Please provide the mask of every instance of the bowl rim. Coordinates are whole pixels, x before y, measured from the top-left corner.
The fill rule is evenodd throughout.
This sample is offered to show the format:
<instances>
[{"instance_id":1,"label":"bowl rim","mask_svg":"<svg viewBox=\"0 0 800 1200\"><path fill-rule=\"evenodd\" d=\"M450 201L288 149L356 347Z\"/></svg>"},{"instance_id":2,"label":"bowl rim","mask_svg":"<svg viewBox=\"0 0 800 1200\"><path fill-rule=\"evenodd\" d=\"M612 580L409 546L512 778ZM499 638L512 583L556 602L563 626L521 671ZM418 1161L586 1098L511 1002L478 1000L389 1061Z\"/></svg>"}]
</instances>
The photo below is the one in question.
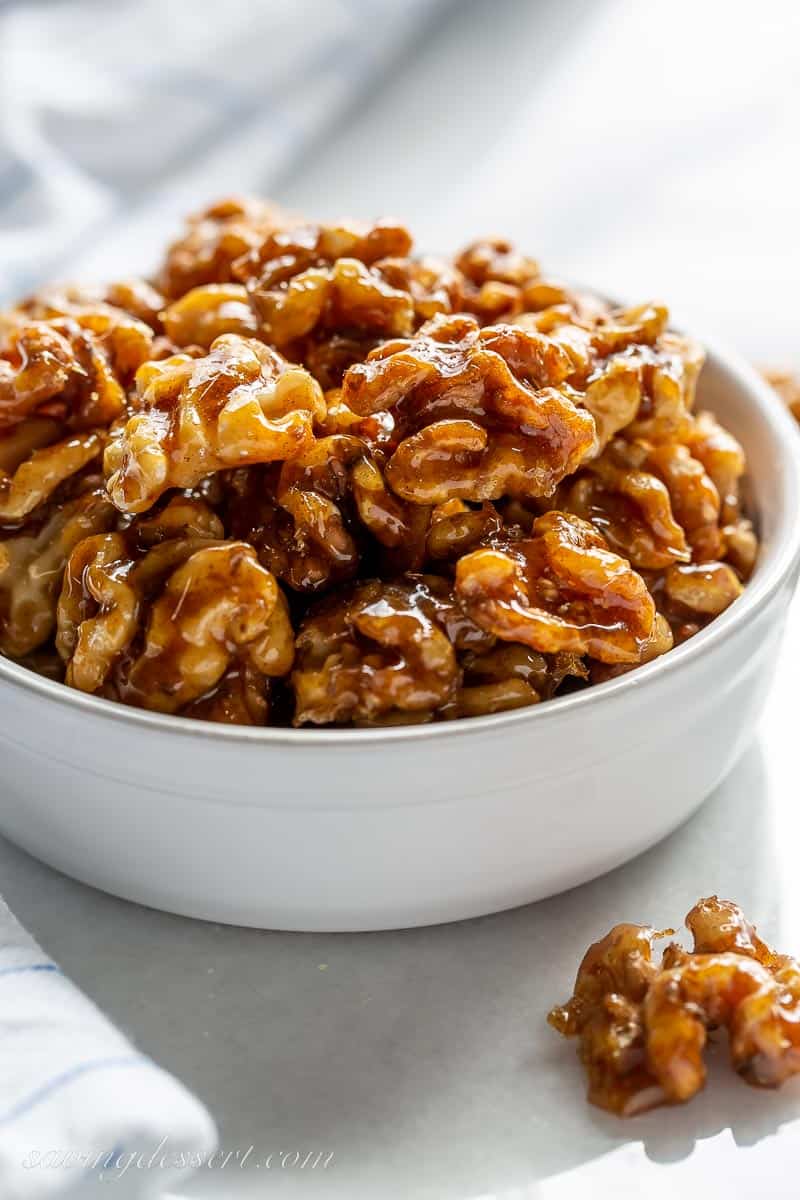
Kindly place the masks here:
<instances>
[{"instance_id":1,"label":"bowl rim","mask_svg":"<svg viewBox=\"0 0 800 1200\"><path fill-rule=\"evenodd\" d=\"M0 681L92 716L143 730L222 743L302 746L306 749L339 746L375 746L388 742L409 742L501 732L515 726L557 720L610 701L635 689L639 692L708 653L739 630L784 585L800 562L800 430L776 393L749 363L715 338L699 338L706 351L706 367L715 366L735 378L750 399L770 434L785 498L769 551L739 598L731 606L690 639L661 657L613 679L536 705L488 715L415 725L366 728L307 727L299 728L230 725L143 710L72 689L0 655Z\"/></svg>"}]
</instances>

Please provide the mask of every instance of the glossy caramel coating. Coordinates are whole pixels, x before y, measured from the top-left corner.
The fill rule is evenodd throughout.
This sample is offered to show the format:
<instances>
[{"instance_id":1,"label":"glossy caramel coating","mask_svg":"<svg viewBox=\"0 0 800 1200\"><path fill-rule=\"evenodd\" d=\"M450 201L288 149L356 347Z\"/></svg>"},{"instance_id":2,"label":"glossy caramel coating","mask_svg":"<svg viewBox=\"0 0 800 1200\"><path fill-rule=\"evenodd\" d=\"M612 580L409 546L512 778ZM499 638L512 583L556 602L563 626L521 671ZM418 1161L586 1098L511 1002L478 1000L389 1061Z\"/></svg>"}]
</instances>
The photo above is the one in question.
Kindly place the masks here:
<instances>
[{"instance_id":1,"label":"glossy caramel coating","mask_svg":"<svg viewBox=\"0 0 800 1200\"><path fill-rule=\"evenodd\" d=\"M292 457L313 440L313 420L324 413L324 401L319 387L303 368L292 366L276 352L257 341L228 333L215 340L208 355L197 359L182 355L146 365L137 372L138 410L106 447L105 464L109 495L121 512L145 512L168 488L189 488L216 470L249 464L270 462Z\"/></svg>"},{"instance_id":2,"label":"glossy caramel coating","mask_svg":"<svg viewBox=\"0 0 800 1200\"><path fill-rule=\"evenodd\" d=\"M208 284L228 283L234 281L233 266L236 261L259 245L271 231L285 224L287 217L274 206L257 199L232 196L219 201L188 219L185 233L168 248L165 260L157 276L156 284L167 298L176 299L194 288Z\"/></svg>"},{"instance_id":3,"label":"glossy caramel coating","mask_svg":"<svg viewBox=\"0 0 800 1200\"><path fill-rule=\"evenodd\" d=\"M88 491L51 509L44 519L0 541L0 652L18 659L43 646L55 631L57 601L63 573L71 553L84 539L109 528L114 521L114 510L104 493L99 489Z\"/></svg>"},{"instance_id":4,"label":"glossy caramel coating","mask_svg":"<svg viewBox=\"0 0 800 1200\"><path fill-rule=\"evenodd\" d=\"M653 301L623 309L541 273L537 262L501 238L479 238L451 260L415 254L410 233L396 221L312 223L254 199L224 198L190 220L153 279L131 277L103 286L46 288L0 316L0 650L88 694L197 719L255 724L391 725L483 715L536 704L646 665L699 631L736 600L757 564L758 537L743 500L746 465L741 445L709 413L693 411L702 349L669 329L667 308ZM623 1003L614 1017L621 1030L629 1016Z\"/></svg>"},{"instance_id":5,"label":"glossy caramel coating","mask_svg":"<svg viewBox=\"0 0 800 1200\"><path fill-rule=\"evenodd\" d=\"M397 712L427 717L454 698L459 680L455 649L440 624L438 602L423 583L390 585L376 581L359 586L344 603L329 604L302 624L297 639L298 661L292 678L296 699L295 725L372 721Z\"/></svg>"},{"instance_id":6,"label":"glossy caramel coating","mask_svg":"<svg viewBox=\"0 0 800 1200\"><path fill-rule=\"evenodd\" d=\"M586 654L603 662L637 662L652 632L656 609L644 583L624 559L612 553L590 524L555 510L535 520L532 537L512 544L506 548L480 549L464 556L456 565L456 594L475 623L503 640L520 642L544 653L568 652L580 655Z\"/></svg>"},{"instance_id":7,"label":"glossy caramel coating","mask_svg":"<svg viewBox=\"0 0 800 1200\"><path fill-rule=\"evenodd\" d=\"M550 1024L565 1036L577 1036L589 1081L589 1101L625 1117L660 1104L686 1102L705 1085L703 1054L709 1029L728 1028L731 1065L748 1083L773 1088L800 1071L800 969L794 959L778 954L760 939L737 905L713 896L699 901L685 919L695 943L690 953L675 943L668 945L659 964L654 961L653 941L674 931L657 932L647 926L619 925L587 951L578 971L573 996L566 1005L554 1008L548 1016Z\"/></svg>"},{"instance_id":8,"label":"glossy caramel coating","mask_svg":"<svg viewBox=\"0 0 800 1200\"><path fill-rule=\"evenodd\" d=\"M341 401L356 413L367 416L386 410L395 422L398 444L387 465L387 481L402 498L414 503L439 504L451 499L481 501L507 495L546 496L595 449L595 421L557 388L569 372L568 357L546 337L507 326L480 327L470 317L435 317L410 341L388 342L345 373Z\"/></svg>"}]
</instances>

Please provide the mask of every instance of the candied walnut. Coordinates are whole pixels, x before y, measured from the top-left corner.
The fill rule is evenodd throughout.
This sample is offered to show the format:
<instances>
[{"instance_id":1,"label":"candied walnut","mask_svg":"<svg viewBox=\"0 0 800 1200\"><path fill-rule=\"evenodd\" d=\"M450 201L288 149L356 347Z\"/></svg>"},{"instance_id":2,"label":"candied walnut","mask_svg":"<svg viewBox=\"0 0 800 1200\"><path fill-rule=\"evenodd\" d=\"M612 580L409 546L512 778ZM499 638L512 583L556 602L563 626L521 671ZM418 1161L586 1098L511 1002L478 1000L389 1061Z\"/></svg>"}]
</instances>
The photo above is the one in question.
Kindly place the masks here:
<instances>
[{"instance_id":1,"label":"candied walnut","mask_svg":"<svg viewBox=\"0 0 800 1200\"><path fill-rule=\"evenodd\" d=\"M81 428L107 424L123 412L127 388L137 368L150 357L153 349L153 330L124 311L101 304L84 308L54 295L31 302L32 317L20 312L0 325L0 428L14 425L31 415L52 416Z\"/></svg>"},{"instance_id":2,"label":"candied walnut","mask_svg":"<svg viewBox=\"0 0 800 1200\"><path fill-rule=\"evenodd\" d=\"M366 355L380 343L380 337L366 334L363 330L354 332L334 332L326 334L318 340L309 337L297 347L292 348L302 360L307 369L317 380L326 393L340 389L344 374L351 365L364 359ZM333 424L325 432L341 432L341 426ZM354 423L362 419L355 414L350 414ZM341 415L345 416L350 411L342 408Z\"/></svg>"},{"instance_id":3,"label":"candied walnut","mask_svg":"<svg viewBox=\"0 0 800 1200\"><path fill-rule=\"evenodd\" d=\"M381 546L393 549L416 539L415 514L389 492L377 463L363 440L343 433L315 439L306 450L282 465L276 480L237 476L229 506L232 531L257 547L261 562L297 591L315 592L336 582L352 578L358 568L363 530L367 530Z\"/></svg>"},{"instance_id":4,"label":"candied walnut","mask_svg":"<svg viewBox=\"0 0 800 1200\"><path fill-rule=\"evenodd\" d=\"M670 567L664 576L664 592L672 605L706 617L718 616L743 592L742 584L731 566L721 562L703 562L688 564L676 564Z\"/></svg>"},{"instance_id":5,"label":"candied walnut","mask_svg":"<svg viewBox=\"0 0 800 1200\"><path fill-rule=\"evenodd\" d=\"M673 511L678 522L684 531L695 561L709 561L719 556L724 548L719 522L721 505L719 492L700 461L691 454L687 446L663 441L651 447L646 459L647 467L662 479L668 490Z\"/></svg>"},{"instance_id":6,"label":"candied walnut","mask_svg":"<svg viewBox=\"0 0 800 1200\"><path fill-rule=\"evenodd\" d=\"M692 935L694 941L693 952L703 954L716 954L733 952L751 957L773 970L792 962L787 956L778 954L759 937L754 926L746 919L740 907L731 901L721 900L715 895L698 901L685 918L685 925Z\"/></svg>"},{"instance_id":7,"label":"candied walnut","mask_svg":"<svg viewBox=\"0 0 800 1200\"><path fill-rule=\"evenodd\" d=\"M670 493L664 481L649 469L649 447L643 443L632 444L622 439L615 439L600 457L592 461L575 479L564 484L555 499L555 504L593 524L614 550L624 556L636 569L655 569L669 567L673 562L688 562L691 554L684 531L673 514Z\"/></svg>"},{"instance_id":8,"label":"candied walnut","mask_svg":"<svg viewBox=\"0 0 800 1200\"><path fill-rule=\"evenodd\" d=\"M555 695L564 679L569 677L585 679L588 674L582 660L576 655L561 653L551 656L542 655L522 645L502 643L490 649L467 652L458 658L463 671L463 681L451 706L444 709L443 714L446 718L485 715L531 705Z\"/></svg>"},{"instance_id":9,"label":"candied walnut","mask_svg":"<svg viewBox=\"0 0 800 1200\"><path fill-rule=\"evenodd\" d=\"M123 309L101 301L87 302L79 298L73 300L69 293L52 290L39 293L26 306L26 310L35 320L47 320L55 329L63 329L76 345L76 352L85 358L84 366L96 388L103 384L105 375L109 373L125 388L131 383L137 369L150 358L154 344L153 331L148 324ZM102 398L92 398L98 409L98 421L110 412L110 403L101 404Z\"/></svg>"},{"instance_id":10,"label":"candied walnut","mask_svg":"<svg viewBox=\"0 0 800 1200\"><path fill-rule=\"evenodd\" d=\"M690 426L697 380L705 357L701 347L692 340L666 331L667 310L659 305L644 305L634 309L621 310L583 305L581 311L566 303L535 313L522 313L516 320L521 327L547 334L569 357L573 367L567 381L571 387L589 396L584 402L597 417L600 446L624 427L629 437L657 441L681 439ZM633 405L633 378L638 390L638 405Z\"/></svg>"},{"instance_id":11,"label":"candied walnut","mask_svg":"<svg viewBox=\"0 0 800 1200\"><path fill-rule=\"evenodd\" d=\"M51 418L43 417L31 417L0 433L0 469L7 474L12 474L36 451L57 441L61 432L61 423Z\"/></svg>"},{"instance_id":12,"label":"candied walnut","mask_svg":"<svg viewBox=\"0 0 800 1200\"><path fill-rule=\"evenodd\" d=\"M335 454L328 464L319 463L321 468L329 466L329 478L317 479L317 486L280 486L279 478L252 470L237 472L228 486L227 518L232 535L256 547L260 562L297 592L316 592L354 576L359 566L359 550L338 501L346 486L346 480L337 488L340 460ZM315 454L315 444L311 444L310 453Z\"/></svg>"},{"instance_id":13,"label":"candied walnut","mask_svg":"<svg viewBox=\"0 0 800 1200\"><path fill-rule=\"evenodd\" d=\"M375 263L375 270L388 285L411 296L416 323L424 323L439 314L456 311L461 305L462 280L459 272L438 259L427 257L418 259L395 257L386 257Z\"/></svg>"},{"instance_id":14,"label":"candied walnut","mask_svg":"<svg viewBox=\"0 0 800 1200\"><path fill-rule=\"evenodd\" d=\"M492 321L521 312L525 306L525 290L537 281L540 274L538 262L515 251L510 243L500 237L476 241L465 248L455 259L455 264L463 277L459 308L476 314L484 321Z\"/></svg>"},{"instance_id":15,"label":"candied walnut","mask_svg":"<svg viewBox=\"0 0 800 1200\"><path fill-rule=\"evenodd\" d=\"M146 280L135 278L129 278L110 283L100 298L111 305L124 310L140 321L150 326L153 331L160 334L163 330L161 314L167 303L165 296Z\"/></svg>"},{"instance_id":16,"label":"candied walnut","mask_svg":"<svg viewBox=\"0 0 800 1200\"><path fill-rule=\"evenodd\" d=\"M627 353L630 360L639 367L644 397L636 418L629 426L629 435L656 442L680 437L689 427L689 416L694 405L697 380L705 358L703 349L690 339L667 333L660 337L656 347L632 347Z\"/></svg>"},{"instance_id":17,"label":"candied walnut","mask_svg":"<svg viewBox=\"0 0 800 1200\"><path fill-rule=\"evenodd\" d=\"M246 290L242 285L230 284L209 284L192 289L165 309L163 313L163 323L165 334L177 348L196 345L208 349L217 337L229 333L250 336L257 332L258 322L250 304Z\"/></svg>"},{"instance_id":18,"label":"candied walnut","mask_svg":"<svg viewBox=\"0 0 800 1200\"><path fill-rule=\"evenodd\" d=\"M669 621L662 613L657 612L655 617L651 634L643 646L638 660L634 663L625 663L609 664L596 662L592 663L590 673L592 683L604 682L652 661L666 653L674 647L675 639Z\"/></svg>"},{"instance_id":19,"label":"candied walnut","mask_svg":"<svg viewBox=\"0 0 800 1200\"><path fill-rule=\"evenodd\" d=\"M669 313L664 305L646 303L636 307L622 310L616 309L596 322L592 332L592 346L599 355L606 356L619 353L632 347L653 346L666 331Z\"/></svg>"},{"instance_id":20,"label":"candied walnut","mask_svg":"<svg viewBox=\"0 0 800 1200\"><path fill-rule=\"evenodd\" d=\"M85 538L73 550L66 567L57 612L56 650L67 663L65 683L85 692L97 692L108 676L115 661L133 640L138 628L139 598L128 578L131 568L126 537L121 533L108 533ZM90 617L88 610L91 602L97 613Z\"/></svg>"},{"instance_id":21,"label":"candied walnut","mask_svg":"<svg viewBox=\"0 0 800 1200\"><path fill-rule=\"evenodd\" d=\"M719 496L722 520L732 524L739 518L740 486L745 469L745 458L743 449L737 440L721 426L711 412L703 411L696 414L689 426L684 439L693 458L701 463L714 485Z\"/></svg>"},{"instance_id":22,"label":"candied walnut","mask_svg":"<svg viewBox=\"0 0 800 1200\"><path fill-rule=\"evenodd\" d=\"M440 623L439 603L423 581L388 584L376 580L360 585L344 599L327 601L301 624L297 639L297 663L292 678L296 699L295 725L355 722L368 724L398 711L428 717L455 697L460 677L453 644Z\"/></svg>"},{"instance_id":23,"label":"candied walnut","mask_svg":"<svg viewBox=\"0 0 800 1200\"><path fill-rule=\"evenodd\" d=\"M604 938L590 946L579 967L572 996L566 1005L553 1007L547 1021L565 1037L578 1036L581 1059L587 1071L589 1101L620 1115L630 1116L664 1102L663 1091L648 1068L641 1004L658 973L657 964L653 962L653 943L657 938L671 934L672 930L658 931L648 926L621 924L612 928Z\"/></svg>"},{"instance_id":24,"label":"candied walnut","mask_svg":"<svg viewBox=\"0 0 800 1200\"><path fill-rule=\"evenodd\" d=\"M503 526L500 515L492 504L487 502L476 508L472 508L464 502L455 499L436 506L431 513L429 526L426 537L426 554L430 559L454 561L469 551L489 542L500 533Z\"/></svg>"},{"instance_id":25,"label":"candied walnut","mask_svg":"<svg viewBox=\"0 0 800 1200\"><path fill-rule=\"evenodd\" d=\"M383 220L373 223L305 224L273 229L236 264L235 276L243 282L258 281L257 286L268 290L286 282L308 269L330 266L340 259L355 259L368 266L386 257L402 257L410 252L412 241L408 230L393 221Z\"/></svg>"},{"instance_id":26,"label":"candied walnut","mask_svg":"<svg viewBox=\"0 0 800 1200\"><path fill-rule=\"evenodd\" d=\"M169 576L163 590L151 606L141 653L123 668L120 694L128 703L172 714L215 688L234 659L241 658L264 676L282 676L290 670L294 655L294 639L286 602L273 575L260 565L252 547L244 543L230 542L197 550Z\"/></svg>"},{"instance_id":27,"label":"candied walnut","mask_svg":"<svg viewBox=\"0 0 800 1200\"><path fill-rule=\"evenodd\" d=\"M751 522L746 518L740 518L731 524L724 526L721 531L724 541L724 559L732 565L741 579L747 581L750 577L755 567L758 555L759 543Z\"/></svg>"},{"instance_id":28,"label":"candied walnut","mask_svg":"<svg viewBox=\"0 0 800 1200\"><path fill-rule=\"evenodd\" d=\"M107 446L105 459L109 495L122 512L142 512L169 488L191 488L207 475L224 468L286 459L300 452L313 439L312 422L324 414L324 401L318 385L303 368L293 366L263 343L228 334L215 340L208 355L197 360L184 355L145 365L136 375L141 410L133 415Z\"/></svg>"},{"instance_id":29,"label":"candied walnut","mask_svg":"<svg viewBox=\"0 0 800 1200\"><path fill-rule=\"evenodd\" d=\"M774 974L765 966L740 953L698 954L680 965L662 972L651 986L643 1004L648 1065L662 1088L665 1102L684 1102L704 1086L706 1073L702 1058L708 1027L728 1026L732 1066L746 1081L757 1086L776 1087L800 1070L800 967L789 959Z\"/></svg>"},{"instance_id":30,"label":"candied walnut","mask_svg":"<svg viewBox=\"0 0 800 1200\"><path fill-rule=\"evenodd\" d=\"M602 451L616 434L630 424L639 410L642 396L638 371L620 355L609 359L588 379L585 389L578 402L590 412L595 422L598 450Z\"/></svg>"},{"instance_id":31,"label":"candied walnut","mask_svg":"<svg viewBox=\"0 0 800 1200\"><path fill-rule=\"evenodd\" d=\"M169 247L165 261L156 280L157 287L170 299L178 298L193 288L210 283L227 283L233 280L232 266L235 261L259 245L270 232L287 223L288 218L274 206L252 198L231 197L220 201L188 220L186 234Z\"/></svg>"},{"instance_id":32,"label":"candied walnut","mask_svg":"<svg viewBox=\"0 0 800 1200\"><path fill-rule=\"evenodd\" d=\"M625 560L608 550L606 542L588 523L568 514L552 511L534 521L532 537L509 544L505 549L480 549L461 558L456 567L456 593L473 621L500 639L519 642L543 653L571 652L609 663L637 662L653 630L656 609L645 584Z\"/></svg>"},{"instance_id":33,"label":"candied walnut","mask_svg":"<svg viewBox=\"0 0 800 1200\"><path fill-rule=\"evenodd\" d=\"M569 371L568 357L546 337L506 326L480 328L471 317L434 318L413 340L388 342L370 353L365 363L352 366L345 375L341 398L344 406L366 417L387 410L394 420L399 444L387 466L386 477L393 490L405 500L436 505L454 499L486 500L505 495L547 495L595 449L594 420L557 389Z\"/></svg>"},{"instance_id":34,"label":"candied walnut","mask_svg":"<svg viewBox=\"0 0 800 1200\"><path fill-rule=\"evenodd\" d=\"M19 465L11 477L0 468L0 522L7 524L18 523L28 516L62 484L100 456L103 448L103 437L96 432L76 435L52 445L33 450L29 457Z\"/></svg>"},{"instance_id":35,"label":"candied walnut","mask_svg":"<svg viewBox=\"0 0 800 1200\"><path fill-rule=\"evenodd\" d=\"M196 550L223 543L225 529L217 516L200 500L176 496L159 512L135 520L125 531L95 535L80 541L69 556L58 601L56 647L66 666L66 683L82 691L97 692L105 685L110 673L139 632L143 610L172 571L185 562Z\"/></svg>"},{"instance_id":36,"label":"candied walnut","mask_svg":"<svg viewBox=\"0 0 800 1200\"><path fill-rule=\"evenodd\" d=\"M207 695L191 703L181 710L181 716L218 723L257 726L269 725L271 712L270 693L271 681L248 663L243 661L228 669L213 690Z\"/></svg>"},{"instance_id":37,"label":"candied walnut","mask_svg":"<svg viewBox=\"0 0 800 1200\"><path fill-rule=\"evenodd\" d=\"M773 387L795 417L800 421L800 373L788 370L771 369L763 372L765 379Z\"/></svg>"},{"instance_id":38,"label":"candied walnut","mask_svg":"<svg viewBox=\"0 0 800 1200\"><path fill-rule=\"evenodd\" d=\"M167 302L164 295L143 278L130 277L102 286L67 285L59 288L44 289L34 295L20 307L29 316L42 319L79 314L81 312L102 312L109 309L120 311L149 327L153 333L160 334L162 330L160 314Z\"/></svg>"},{"instance_id":39,"label":"candied walnut","mask_svg":"<svg viewBox=\"0 0 800 1200\"><path fill-rule=\"evenodd\" d=\"M282 350L317 330L339 333L343 330L356 330L381 337L409 335L415 322L413 304L409 293L392 287L376 272L355 258L340 258L330 267L311 267L276 287L251 286L251 294L254 307L260 319L260 332L265 339Z\"/></svg>"},{"instance_id":40,"label":"candied walnut","mask_svg":"<svg viewBox=\"0 0 800 1200\"><path fill-rule=\"evenodd\" d=\"M691 954L674 943L666 948L660 966L653 961L653 940L674 931L658 933L648 926L617 925L604 939L590 947L579 968L573 995L567 1005L554 1008L547 1019L560 1033L580 1038L580 1055L587 1069L590 1101L620 1115L631 1115L660 1104L685 1102L705 1085L703 1054L708 1029L727 1025L732 1066L748 1083L775 1087L800 1070L800 969L793 958L777 954L759 938L736 905L713 897L698 902L685 919L695 939Z\"/></svg>"},{"instance_id":41,"label":"candied walnut","mask_svg":"<svg viewBox=\"0 0 800 1200\"><path fill-rule=\"evenodd\" d=\"M305 338L302 354L312 371L319 370L325 386L337 385L346 366L364 356L371 338L411 334L414 324L415 306L408 290L393 286L386 276L371 267L380 259L408 254L412 240L405 229L390 222L379 222L374 225L307 225L276 231L236 264L236 276L246 284L261 322L261 335L271 344L286 351Z\"/></svg>"},{"instance_id":42,"label":"candied walnut","mask_svg":"<svg viewBox=\"0 0 800 1200\"><path fill-rule=\"evenodd\" d=\"M42 522L4 539L0 544L0 650L11 657L20 658L44 644L55 629L57 599L66 563L74 547L85 538L109 528L113 523L115 511L101 491L88 491L56 507Z\"/></svg>"}]
</instances>

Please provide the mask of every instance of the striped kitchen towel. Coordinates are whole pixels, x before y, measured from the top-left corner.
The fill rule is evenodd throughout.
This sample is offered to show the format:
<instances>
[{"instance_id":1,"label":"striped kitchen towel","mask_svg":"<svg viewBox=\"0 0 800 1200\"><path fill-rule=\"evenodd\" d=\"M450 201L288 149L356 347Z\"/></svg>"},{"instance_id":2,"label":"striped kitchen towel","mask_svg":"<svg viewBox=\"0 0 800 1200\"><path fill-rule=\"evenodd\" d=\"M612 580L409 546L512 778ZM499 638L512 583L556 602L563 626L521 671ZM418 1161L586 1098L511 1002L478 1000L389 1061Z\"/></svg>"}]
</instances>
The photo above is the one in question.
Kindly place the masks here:
<instances>
[{"instance_id":1,"label":"striped kitchen towel","mask_svg":"<svg viewBox=\"0 0 800 1200\"><path fill-rule=\"evenodd\" d=\"M153 1195L174 1184L213 1153L216 1143L215 1126L205 1107L176 1080L139 1052L61 972L0 902L0 1197L4 1200L29 1200L76 1195L82 1198L99 1193L132 1199Z\"/></svg>"}]
</instances>

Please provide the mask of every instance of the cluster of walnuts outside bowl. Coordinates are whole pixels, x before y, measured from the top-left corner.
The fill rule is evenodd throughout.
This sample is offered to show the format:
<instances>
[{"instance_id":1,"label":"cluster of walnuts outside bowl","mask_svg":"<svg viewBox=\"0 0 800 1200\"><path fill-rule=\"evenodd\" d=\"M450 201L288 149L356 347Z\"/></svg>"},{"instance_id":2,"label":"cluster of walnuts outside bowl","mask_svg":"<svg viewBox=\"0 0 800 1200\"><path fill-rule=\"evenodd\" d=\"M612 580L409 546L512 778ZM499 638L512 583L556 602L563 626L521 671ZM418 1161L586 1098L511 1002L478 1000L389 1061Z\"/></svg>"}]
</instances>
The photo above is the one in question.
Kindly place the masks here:
<instances>
[{"instance_id":1,"label":"cluster of walnuts outside bowl","mask_svg":"<svg viewBox=\"0 0 800 1200\"><path fill-rule=\"evenodd\" d=\"M44 290L0 315L0 673L6 774L0 801L0 831L58 869L112 893L186 915L271 928L353 930L425 924L483 914L557 892L620 864L678 826L724 777L752 735L773 671L800 558L798 433L773 391L743 362L671 329L662 304L623 307L557 281L501 240L476 241L451 261L413 255L409 233L397 223L312 225L255 201L229 200L193 218L152 279Z\"/></svg>"}]
</instances>

